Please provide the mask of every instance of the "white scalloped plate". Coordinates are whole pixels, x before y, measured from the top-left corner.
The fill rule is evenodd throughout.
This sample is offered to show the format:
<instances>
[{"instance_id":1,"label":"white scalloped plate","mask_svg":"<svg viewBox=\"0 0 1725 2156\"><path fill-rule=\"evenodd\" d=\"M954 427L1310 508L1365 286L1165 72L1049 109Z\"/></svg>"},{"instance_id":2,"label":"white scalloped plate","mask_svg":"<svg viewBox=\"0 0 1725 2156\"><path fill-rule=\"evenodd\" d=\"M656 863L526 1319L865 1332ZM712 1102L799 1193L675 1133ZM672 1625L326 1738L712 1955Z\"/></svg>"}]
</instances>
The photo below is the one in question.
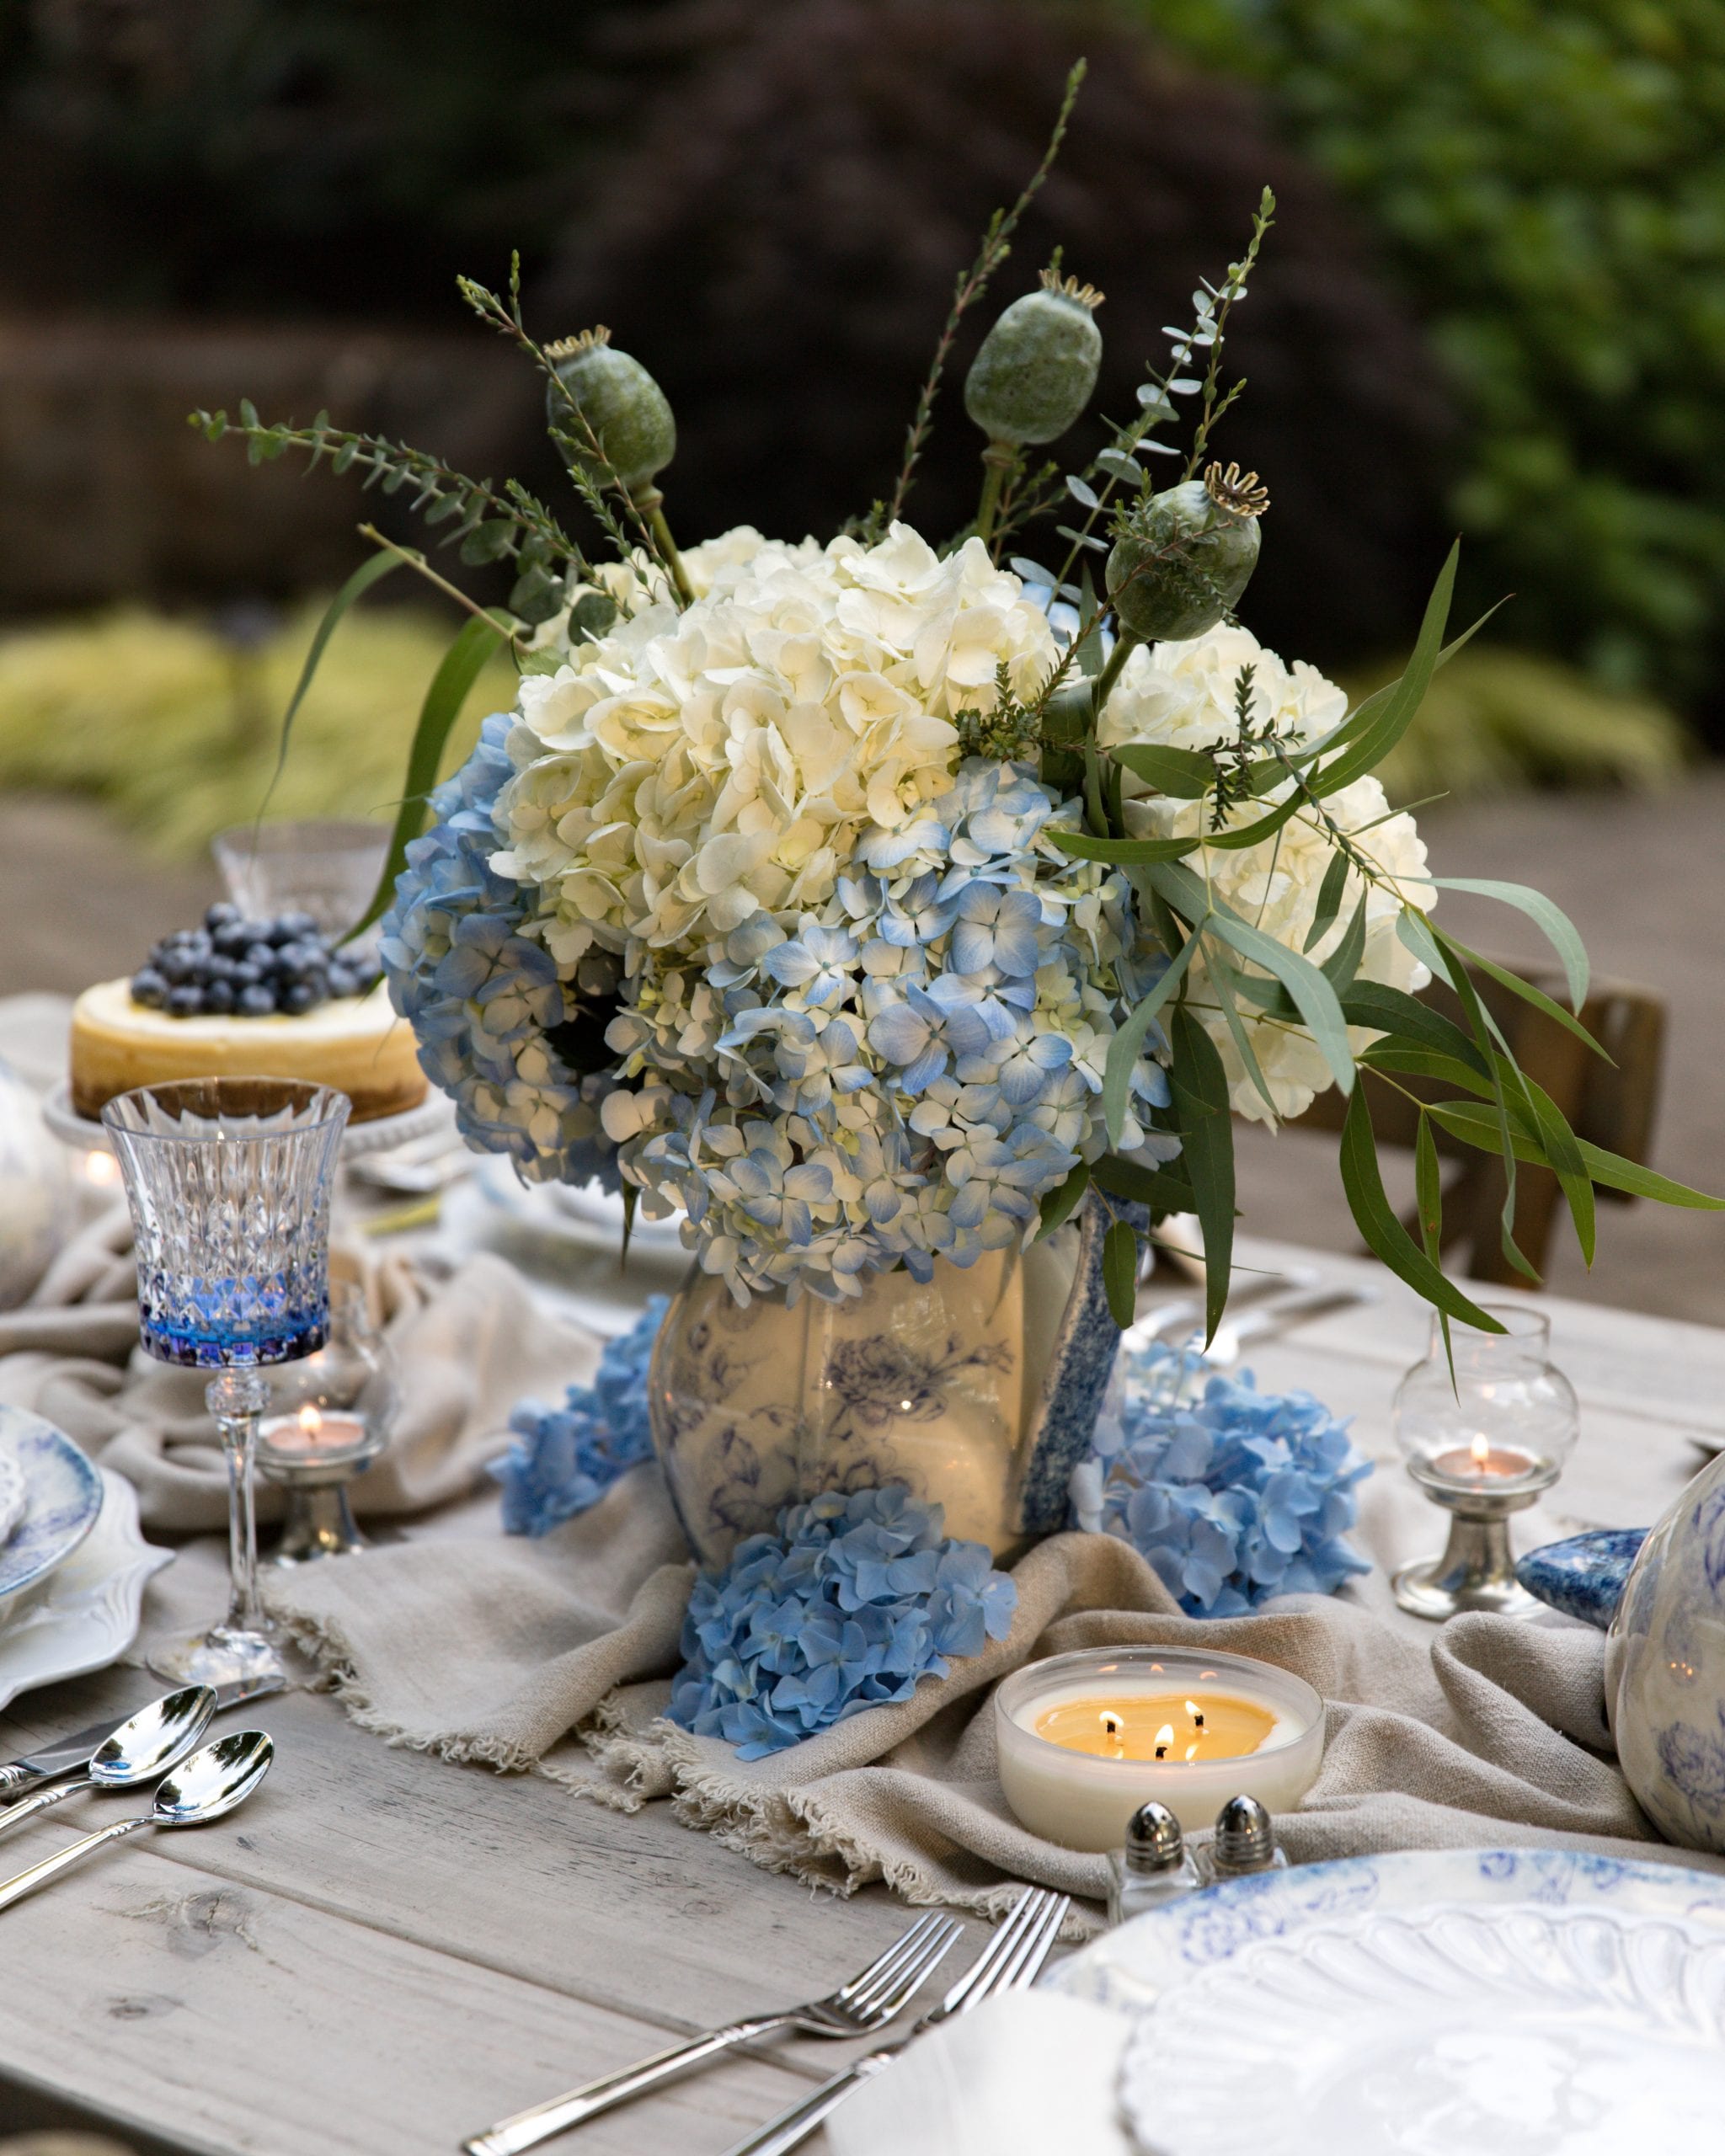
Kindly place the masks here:
<instances>
[{"instance_id":1,"label":"white scalloped plate","mask_svg":"<svg viewBox=\"0 0 1725 2156\"><path fill-rule=\"evenodd\" d=\"M149 1577L172 1561L174 1552L147 1544L140 1530L136 1491L129 1481L110 1470L99 1470L104 1492L99 1518L82 1545L58 1566L26 1608L0 1626L0 1710L22 1692L108 1666L126 1652L137 1635L143 1590Z\"/></svg>"},{"instance_id":2,"label":"white scalloped plate","mask_svg":"<svg viewBox=\"0 0 1725 2156\"><path fill-rule=\"evenodd\" d=\"M1630 2152L1716 2148L1725 2104L1725 1940L1704 1926L1605 1907L1551 1908L1442 1906L1417 1913L1371 1909L1250 1945L1167 1994L1137 2022L1121 2068L1121 2110L1149 2156L1630 2156Z\"/></svg>"},{"instance_id":3,"label":"white scalloped plate","mask_svg":"<svg viewBox=\"0 0 1725 2156\"><path fill-rule=\"evenodd\" d=\"M1643 1916L1675 1919L1725 1935L1725 1873L1692 1864L1634 1861L1571 1849L1530 1848L1516 1850L1418 1851L1334 1860L1250 1876L1181 1899L1104 1935L1047 1973L1043 1984L1126 2013L1138 2013L1162 1995L1262 1940L1288 1938L1314 1924L1329 1924L1370 1910L1413 1912L1443 1905L1609 1908Z\"/></svg>"}]
</instances>

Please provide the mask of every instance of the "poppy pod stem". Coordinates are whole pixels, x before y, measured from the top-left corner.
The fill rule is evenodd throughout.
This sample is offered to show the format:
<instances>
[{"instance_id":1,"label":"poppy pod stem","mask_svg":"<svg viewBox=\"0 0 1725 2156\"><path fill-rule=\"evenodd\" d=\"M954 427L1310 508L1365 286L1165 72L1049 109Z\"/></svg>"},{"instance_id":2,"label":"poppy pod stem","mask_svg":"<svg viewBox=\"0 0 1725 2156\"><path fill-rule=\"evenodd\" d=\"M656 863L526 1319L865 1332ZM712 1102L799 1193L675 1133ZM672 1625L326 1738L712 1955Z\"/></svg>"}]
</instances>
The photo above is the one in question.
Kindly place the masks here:
<instances>
[{"instance_id":1,"label":"poppy pod stem","mask_svg":"<svg viewBox=\"0 0 1725 2156\"><path fill-rule=\"evenodd\" d=\"M986 543L991 540L1005 479L1017 458L1017 445L1008 440L991 440L981 454L985 473L975 526L976 534Z\"/></svg>"},{"instance_id":2,"label":"poppy pod stem","mask_svg":"<svg viewBox=\"0 0 1725 2156\"><path fill-rule=\"evenodd\" d=\"M647 519L679 596L686 605L692 604L696 596L663 510L663 491L651 486L637 491L632 498L636 508Z\"/></svg>"}]
</instances>

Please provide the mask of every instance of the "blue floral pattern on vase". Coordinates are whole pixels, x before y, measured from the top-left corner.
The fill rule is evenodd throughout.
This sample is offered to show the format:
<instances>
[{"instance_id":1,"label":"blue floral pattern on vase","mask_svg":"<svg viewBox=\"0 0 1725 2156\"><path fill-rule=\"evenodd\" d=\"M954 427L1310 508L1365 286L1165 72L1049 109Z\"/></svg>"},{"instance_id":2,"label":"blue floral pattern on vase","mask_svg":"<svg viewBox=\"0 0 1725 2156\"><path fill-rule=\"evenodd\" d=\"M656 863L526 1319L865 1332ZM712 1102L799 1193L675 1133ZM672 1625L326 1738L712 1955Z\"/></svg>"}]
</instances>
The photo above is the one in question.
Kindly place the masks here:
<instances>
[{"instance_id":1,"label":"blue floral pattern on vase","mask_svg":"<svg viewBox=\"0 0 1725 2156\"><path fill-rule=\"evenodd\" d=\"M1623 1772L1637 1799L1662 1834L1681 1845L1725 1854L1725 1454L1702 1468L1647 1536L1633 1563L1607 1632L1605 1701Z\"/></svg>"},{"instance_id":2,"label":"blue floral pattern on vase","mask_svg":"<svg viewBox=\"0 0 1725 2156\"><path fill-rule=\"evenodd\" d=\"M1595 1530L1546 1545L1525 1554L1515 1565L1517 1581L1528 1593L1560 1611L1605 1630L1612 1620L1635 1560L1647 1538L1647 1529Z\"/></svg>"},{"instance_id":3,"label":"blue floral pattern on vase","mask_svg":"<svg viewBox=\"0 0 1725 2156\"><path fill-rule=\"evenodd\" d=\"M739 1537L768 1531L784 1507L833 1491L844 1496L901 1481L917 1502L942 1505L950 1533L999 1555L1064 1524L1065 1483L1089 1441L1119 1340L1100 1287L1101 1229L1090 1216L1027 1251L985 1251L971 1267L937 1266L926 1282L905 1271L868 1274L860 1295L841 1303L761 1296L739 1305L721 1278L695 1271L674 1298L654 1349L648 1385L654 1441L677 1513L694 1549L707 1564L724 1563Z\"/></svg>"}]
</instances>

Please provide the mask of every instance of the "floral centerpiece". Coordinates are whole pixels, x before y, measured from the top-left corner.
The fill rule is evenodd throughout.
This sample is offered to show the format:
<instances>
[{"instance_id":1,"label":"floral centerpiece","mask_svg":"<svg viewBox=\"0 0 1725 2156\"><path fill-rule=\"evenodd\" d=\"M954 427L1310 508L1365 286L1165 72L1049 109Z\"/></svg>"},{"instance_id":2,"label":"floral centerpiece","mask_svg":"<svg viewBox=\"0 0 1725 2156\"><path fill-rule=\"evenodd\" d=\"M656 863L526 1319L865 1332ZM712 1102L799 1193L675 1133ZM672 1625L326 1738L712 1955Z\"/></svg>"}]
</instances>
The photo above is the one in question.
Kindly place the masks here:
<instances>
[{"instance_id":1,"label":"floral centerpiece","mask_svg":"<svg viewBox=\"0 0 1725 2156\"><path fill-rule=\"evenodd\" d=\"M1140 1236L1174 1214L1199 1224L1212 1328L1226 1299L1236 1210L1231 1116L1279 1123L1332 1085L1350 1097L1338 1154L1347 1197L1366 1241L1449 1321L1494 1324L1444 1273L1437 1134L1503 1156L1508 1254L1518 1163L1552 1168L1590 1255L1594 1185L1706 1203L1582 1141L1510 1054L1474 985L1482 972L1577 1033L1580 1019L1440 928L1423 841L1374 776L1442 662L1454 558L1444 565L1405 674L1354 709L1311 666L1266 651L1238 618L1270 503L1263 484L1215 456L1215 435L1242 386L1224 378L1225 339L1273 220L1267 191L1241 259L1193 295L1193 315L1097 453L1073 471L1042 455L1084 415L1097 378L1102 296L1052 265L993 323L967 376L963 403L983 440L976 518L955 535L919 531L909 504L959 325L982 298L1057 150L1080 79L1074 72L1044 163L959 280L890 495L831 538L771 539L745 526L680 550L660 488L677 436L658 384L602 328L543 344L525 326L517 273L506 296L462 280L468 305L542 373L550 429L594 536L579 537L522 486L478 484L414 449L332 427L238 423L255 458L302 449L413 501L467 563L509 566L508 604L471 612L426 700L378 913L393 993L471 1145L507 1155L527 1179L601 1180L656 1218L678 1214L695 1273L660 1330L651 1387L655 1439L697 1548L718 1554L791 1502L900 1481L996 1550L1064 1518L1069 1470L1089 1438L1118 1326L1131 1318ZM1404 1226L1384 1195L1365 1081L1418 1098L1418 1219ZM520 692L454 777L432 790L442 750L480 663L502 643L520 665ZM1588 973L1579 938L1554 905L1522 886L1477 884L1533 917L1556 945L1578 1012ZM442 582L426 558L367 531L377 550L333 606L404 563ZM1418 997L1434 976L1459 1000L1459 1021Z\"/></svg>"}]
</instances>

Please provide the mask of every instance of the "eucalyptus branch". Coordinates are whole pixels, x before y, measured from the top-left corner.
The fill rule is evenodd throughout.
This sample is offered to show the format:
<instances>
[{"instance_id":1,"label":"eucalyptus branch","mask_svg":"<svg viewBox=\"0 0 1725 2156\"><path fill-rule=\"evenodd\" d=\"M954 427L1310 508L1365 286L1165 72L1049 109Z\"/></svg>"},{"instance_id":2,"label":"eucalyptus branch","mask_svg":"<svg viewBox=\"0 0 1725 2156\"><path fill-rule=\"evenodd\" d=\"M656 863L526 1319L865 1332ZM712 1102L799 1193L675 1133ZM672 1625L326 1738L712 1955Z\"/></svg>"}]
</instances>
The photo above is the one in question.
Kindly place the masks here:
<instances>
[{"instance_id":1,"label":"eucalyptus branch","mask_svg":"<svg viewBox=\"0 0 1725 2156\"><path fill-rule=\"evenodd\" d=\"M904 459L884 519L889 525L900 515L927 442L933 412L956 334L966 312L981 298L991 278L1009 253L1011 237L1046 179L1060 150L1073 107L1087 68L1081 58L1070 70L1054 128L1040 163L1010 211L996 210L988 222L975 262L955 282L953 298L907 435Z\"/></svg>"},{"instance_id":2,"label":"eucalyptus branch","mask_svg":"<svg viewBox=\"0 0 1725 2156\"><path fill-rule=\"evenodd\" d=\"M311 471L327 458L337 475L357 468L366 475L361 483L393 495L409 484L416 489L411 507L433 524L457 520L440 543L461 543L463 558L476 563L491 560L555 558L573 565L585 579L592 574L580 547L543 505L513 481L500 495L486 482L475 482L432 456L385 437L334 429L323 411L306 428L286 422L264 426L249 399L243 399L238 422L230 421L225 411L194 411L188 422L213 443L231 432L245 439L252 463L274 462L291 449L309 451Z\"/></svg>"}]
</instances>

